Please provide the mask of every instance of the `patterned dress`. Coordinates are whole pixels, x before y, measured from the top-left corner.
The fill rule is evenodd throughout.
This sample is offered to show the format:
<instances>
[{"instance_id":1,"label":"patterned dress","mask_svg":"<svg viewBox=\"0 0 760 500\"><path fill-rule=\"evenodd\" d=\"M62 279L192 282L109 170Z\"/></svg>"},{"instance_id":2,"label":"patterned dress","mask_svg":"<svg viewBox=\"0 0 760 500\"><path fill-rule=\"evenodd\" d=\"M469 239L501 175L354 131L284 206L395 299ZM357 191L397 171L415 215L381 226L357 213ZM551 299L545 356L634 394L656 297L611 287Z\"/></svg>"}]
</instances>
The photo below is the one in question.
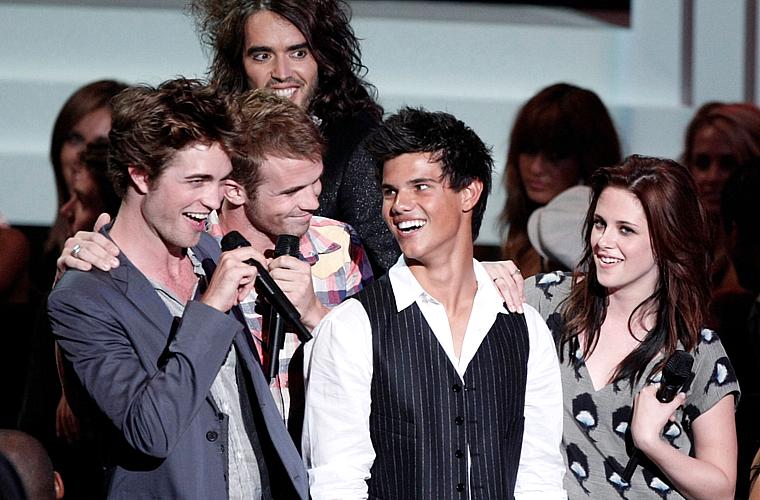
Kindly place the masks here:
<instances>
[{"instance_id":1,"label":"patterned dress","mask_svg":"<svg viewBox=\"0 0 760 500\"><path fill-rule=\"evenodd\" d=\"M661 374L657 373L631 387L628 382L611 383L596 391L582 359L582 350L565 347L561 370L563 386L564 416L562 450L569 471L565 476L565 485L569 499L641 499L646 498L677 499L684 498L668 481L655 465L640 454L640 463L628 482L623 477L623 472L630 458L633 448L629 427L634 397L645 384L659 382ZM732 393L738 401L739 387L732 366L717 335L712 330L702 329L698 346L694 349L693 379L685 391L687 395L685 404L677 410L675 421L667 424L663 430L663 438L682 453L694 455L692 425L695 419L711 408L725 396ZM564 299L569 295L572 278L569 274L560 272L538 275L525 281L527 302L538 310L556 337L562 326L560 311ZM650 362L644 373L648 376L652 368L662 357L658 356Z\"/></svg>"}]
</instances>

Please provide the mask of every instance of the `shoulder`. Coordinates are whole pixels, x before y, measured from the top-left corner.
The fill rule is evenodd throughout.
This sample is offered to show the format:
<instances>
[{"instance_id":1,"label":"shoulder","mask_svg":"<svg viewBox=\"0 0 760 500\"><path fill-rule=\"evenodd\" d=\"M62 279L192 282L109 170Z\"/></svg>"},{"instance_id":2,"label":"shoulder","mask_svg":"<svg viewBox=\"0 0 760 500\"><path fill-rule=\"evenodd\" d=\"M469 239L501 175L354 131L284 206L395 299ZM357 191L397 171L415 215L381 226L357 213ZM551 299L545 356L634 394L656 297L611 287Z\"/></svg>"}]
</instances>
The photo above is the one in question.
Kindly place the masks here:
<instances>
[{"instance_id":1,"label":"shoulder","mask_svg":"<svg viewBox=\"0 0 760 500\"><path fill-rule=\"evenodd\" d=\"M343 235L347 235L351 236L356 234L353 228L347 223L331 218L319 216L313 216L308 231L310 235L318 234L324 237L333 237Z\"/></svg>"},{"instance_id":2,"label":"shoulder","mask_svg":"<svg viewBox=\"0 0 760 500\"><path fill-rule=\"evenodd\" d=\"M48 296L47 303L48 311L52 314L64 310L80 310L85 311L90 315L99 310L102 311L104 306L111 304L109 309L117 298L117 288L113 278L109 273L95 269L87 272L71 269L66 271Z\"/></svg>"},{"instance_id":3,"label":"shoulder","mask_svg":"<svg viewBox=\"0 0 760 500\"><path fill-rule=\"evenodd\" d=\"M343 115L327 122L324 128L327 139L332 142L338 142L344 144L353 144L354 146L360 142L374 129L381 123L377 120L375 120L365 109L348 115Z\"/></svg>"},{"instance_id":4,"label":"shoulder","mask_svg":"<svg viewBox=\"0 0 760 500\"><path fill-rule=\"evenodd\" d=\"M569 296L571 290L573 278L571 273L559 271L539 274L526 279L524 287L526 300L527 303L537 310L540 315L545 319L557 310L565 299Z\"/></svg>"},{"instance_id":5,"label":"shoulder","mask_svg":"<svg viewBox=\"0 0 760 500\"><path fill-rule=\"evenodd\" d=\"M540 346L543 351L548 347L554 351L554 343L552 335L545 321L535 308L528 304L524 304L523 308L531 347L532 346Z\"/></svg>"}]
</instances>

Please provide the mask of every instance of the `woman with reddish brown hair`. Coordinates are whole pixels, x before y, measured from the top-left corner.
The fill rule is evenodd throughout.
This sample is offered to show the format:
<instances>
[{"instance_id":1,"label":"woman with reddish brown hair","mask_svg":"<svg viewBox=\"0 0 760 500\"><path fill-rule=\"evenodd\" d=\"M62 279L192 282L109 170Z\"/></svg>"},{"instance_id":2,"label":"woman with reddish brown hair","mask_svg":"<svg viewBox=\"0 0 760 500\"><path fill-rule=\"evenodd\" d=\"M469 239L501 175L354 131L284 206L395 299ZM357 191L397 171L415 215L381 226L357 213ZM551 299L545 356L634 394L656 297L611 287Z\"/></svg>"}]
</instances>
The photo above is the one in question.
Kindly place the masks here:
<instances>
[{"instance_id":1,"label":"woman with reddish brown hair","mask_svg":"<svg viewBox=\"0 0 760 500\"><path fill-rule=\"evenodd\" d=\"M734 408L739 389L733 369L715 332L703 328L710 295L708 271L710 265L709 228L688 169L673 161L632 155L618 166L600 168L591 178L592 198L585 225L585 250L581 265L587 272L573 277L560 273L538 275L532 292L526 288L529 304L534 297L559 343L565 411L562 447L569 467L564 482L570 498L693 498L712 499L733 498L736 476L736 440ZM661 403L655 396L665 362L679 349L694 356L693 377L670 403ZM633 455L638 455L639 465L625 470Z\"/></svg>"},{"instance_id":2,"label":"woman with reddish brown hair","mask_svg":"<svg viewBox=\"0 0 760 500\"><path fill-rule=\"evenodd\" d=\"M540 255L532 246L528 236L528 219L535 209L545 205L562 192L578 184L585 184L597 168L617 163L621 160L620 143L611 118L604 104L594 92L565 83L558 83L542 89L525 104L519 112L512 129L504 178L507 201L500 218L507 236L502 249L504 258L513 260L525 277L539 272L557 269L557 262L543 262Z\"/></svg>"}]
</instances>

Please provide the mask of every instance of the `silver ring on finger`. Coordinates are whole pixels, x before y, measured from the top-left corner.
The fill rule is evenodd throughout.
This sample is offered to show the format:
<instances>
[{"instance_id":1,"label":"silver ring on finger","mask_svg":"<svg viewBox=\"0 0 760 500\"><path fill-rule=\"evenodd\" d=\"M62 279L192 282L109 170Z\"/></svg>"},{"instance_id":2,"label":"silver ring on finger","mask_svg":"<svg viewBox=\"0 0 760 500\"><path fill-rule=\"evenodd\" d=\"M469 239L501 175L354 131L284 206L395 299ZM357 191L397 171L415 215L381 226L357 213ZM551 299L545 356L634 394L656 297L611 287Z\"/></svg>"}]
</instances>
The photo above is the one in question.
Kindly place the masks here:
<instances>
[{"instance_id":1,"label":"silver ring on finger","mask_svg":"<svg viewBox=\"0 0 760 500\"><path fill-rule=\"evenodd\" d=\"M516 274L521 274L521 272L519 268L516 268L511 274L511 276L518 275Z\"/></svg>"},{"instance_id":2,"label":"silver ring on finger","mask_svg":"<svg viewBox=\"0 0 760 500\"><path fill-rule=\"evenodd\" d=\"M75 244L70 253L74 258L78 258L78 255L81 250L81 246L79 244Z\"/></svg>"}]
</instances>

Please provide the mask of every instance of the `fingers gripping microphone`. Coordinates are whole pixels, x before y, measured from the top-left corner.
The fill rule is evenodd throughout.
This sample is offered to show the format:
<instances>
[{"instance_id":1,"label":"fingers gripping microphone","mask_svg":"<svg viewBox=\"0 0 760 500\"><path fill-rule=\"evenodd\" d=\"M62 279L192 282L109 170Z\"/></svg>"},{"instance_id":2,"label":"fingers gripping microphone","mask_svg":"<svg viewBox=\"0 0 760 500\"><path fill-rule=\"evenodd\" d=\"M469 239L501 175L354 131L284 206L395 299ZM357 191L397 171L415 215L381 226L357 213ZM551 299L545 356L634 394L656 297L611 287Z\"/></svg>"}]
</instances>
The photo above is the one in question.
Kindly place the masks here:
<instances>
[{"instance_id":1,"label":"fingers gripping microphone","mask_svg":"<svg viewBox=\"0 0 760 500\"><path fill-rule=\"evenodd\" d=\"M686 383L689 382L692 376L692 368L694 360L693 355L681 350L677 350L671 356L666 363L662 373L661 384L656 394L656 399L662 403L670 403L681 390Z\"/></svg>"},{"instance_id":2,"label":"fingers gripping microphone","mask_svg":"<svg viewBox=\"0 0 760 500\"><path fill-rule=\"evenodd\" d=\"M693 365L694 359L692 355L682 350L676 350L668 359L663 370L660 385L656 393L656 399L662 403L670 403L686 384L690 382L693 375L691 370ZM622 476L626 482L630 482L633 473L639 462L639 450L635 447Z\"/></svg>"},{"instance_id":3,"label":"fingers gripping microphone","mask_svg":"<svg viewBox=\"0 0 760 500\"><path fill-rule=\"evenodd\" d=\"M279 355L280 351L284 346L286 319L277 311L274 310L269 319L269 331L268 353L269 365L266 372L270 381L275 378L279 370ZM277 239L274 251L275 258L285 255L289 255L295 257L299 257L299 238L292 235L280 235Z\"/></svg>"},{"instance_id":4,"label":"fingers gripping microphone","mask_svg":"<svg viewBox=\"0 0 760 500\"><path fill-rule=\"evenodd\" d=\"M299 338L302 342L306 342L312 338L310 332L303 324L300 319L300 315L296 309L271 276L266 268L260 263L254 259L248 259L245 263L255 266L258 272L257 283L261 292L269 302L283 317L293 325ZM251 245L242 235L236 231L231 231L222 238L221 245L223 251L227 251Z\"/></svg>"}]
</instances>

